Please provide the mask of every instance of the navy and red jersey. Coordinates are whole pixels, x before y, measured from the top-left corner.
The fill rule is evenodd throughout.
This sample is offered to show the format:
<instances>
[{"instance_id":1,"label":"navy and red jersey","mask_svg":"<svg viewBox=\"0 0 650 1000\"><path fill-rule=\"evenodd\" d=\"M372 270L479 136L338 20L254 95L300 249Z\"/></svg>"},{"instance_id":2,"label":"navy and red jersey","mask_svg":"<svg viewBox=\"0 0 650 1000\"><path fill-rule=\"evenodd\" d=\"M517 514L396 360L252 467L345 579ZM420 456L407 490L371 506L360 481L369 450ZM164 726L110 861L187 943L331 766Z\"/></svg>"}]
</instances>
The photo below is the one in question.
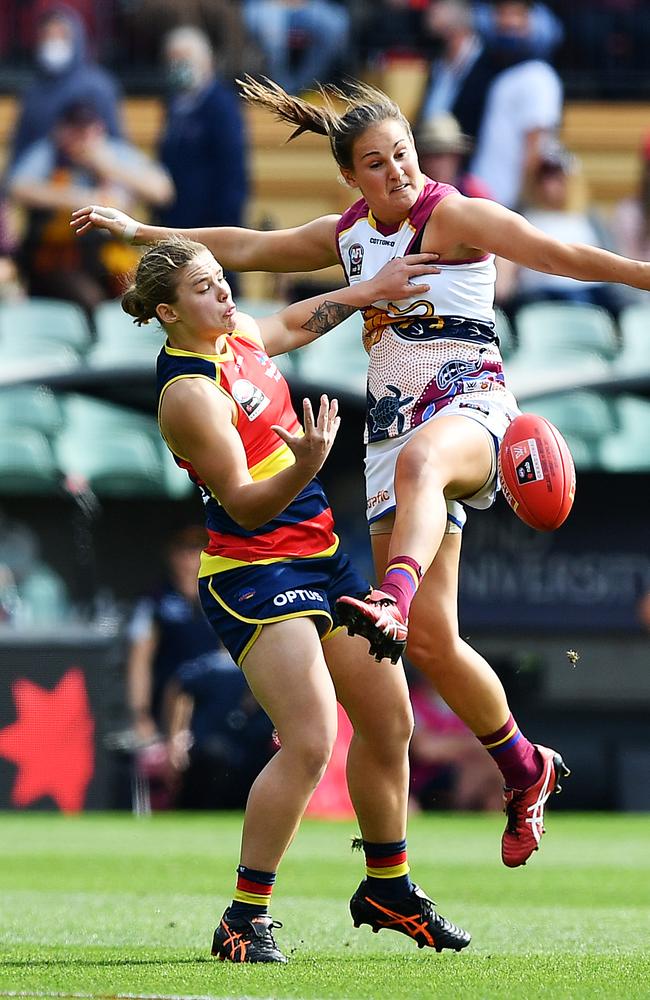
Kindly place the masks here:
<instances>
[{"instance_id":1,"label":"navy and red jersey","mask_svg":"<svg viewBox=\"0 0 650 1000\"><path fill-rule=\"evenodd\" d=\"M292 405L287 384L277 367L267 354L262 344L251 335L236 331L226 337L223 352L217 355L207 355L178 350L166 344L160 352L157 363L158 414L167 388L182 378L202 378L207 380L234 403L236 414L235 425L242 441L251 478L256 481L268 478L295 463L293 453L271 428L277 424L293 434L301 433L301 427ZM249 531L240 526L221 506L218 497L199 476L187 458L177 454L170 448L177 464L184 469L201 491L205 507L209 543L202 554L199 576L205 577L246 566L334 554L338 546L331 509L318 478L314 478L279 515L260 527Z\"/></svg>"}]
</instances>

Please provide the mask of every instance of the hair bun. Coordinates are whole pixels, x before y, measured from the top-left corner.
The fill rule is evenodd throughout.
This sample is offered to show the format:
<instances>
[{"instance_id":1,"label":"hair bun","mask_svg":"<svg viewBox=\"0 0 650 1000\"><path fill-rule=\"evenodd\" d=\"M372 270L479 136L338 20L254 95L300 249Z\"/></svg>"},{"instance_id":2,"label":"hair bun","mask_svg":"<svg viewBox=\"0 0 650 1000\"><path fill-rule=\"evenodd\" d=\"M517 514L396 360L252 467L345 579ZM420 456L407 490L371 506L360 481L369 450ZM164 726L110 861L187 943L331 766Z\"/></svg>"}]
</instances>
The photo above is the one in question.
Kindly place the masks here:
<instances>
[{"instance_id":1,"label":"hair bun","mask_svg":"<svg viewBox=\"0 0 650 1000\"><path fill-rule=\"evenodd\" d=\"M133 284L124 294L121 299L122 308L126 313L134 318L139 326L146 323L152 318L147 313L146 307L142 297Z\"/></svg>"}]
</instances>

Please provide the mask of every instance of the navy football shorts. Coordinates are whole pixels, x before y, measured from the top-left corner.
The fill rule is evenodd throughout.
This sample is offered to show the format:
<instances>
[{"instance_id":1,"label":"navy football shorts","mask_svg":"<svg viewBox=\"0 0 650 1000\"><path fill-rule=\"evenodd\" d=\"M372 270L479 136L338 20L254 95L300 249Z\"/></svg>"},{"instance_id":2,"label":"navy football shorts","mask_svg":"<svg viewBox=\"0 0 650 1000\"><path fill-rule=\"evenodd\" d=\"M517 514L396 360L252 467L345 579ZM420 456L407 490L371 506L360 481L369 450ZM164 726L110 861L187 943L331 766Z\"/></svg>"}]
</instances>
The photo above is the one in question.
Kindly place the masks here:
<instances>
[{"instance_id":1,"label":"navy football shorts","mask_svg":"<svg viewBox=\"0 0 650 1000\"><path fill-rule=\"evenodd\" d=\"M283 562L242 567L199 579L199 594L205 615L232 657L240 666L257 639L264 625L299 617L312 617L322 639L327 638L339 625L335 608L336 599L344 595L366 595L370 586L354 568L348 556L338 550L334 555L320 558L306 558Z\"/></svg>"}]
</instances>

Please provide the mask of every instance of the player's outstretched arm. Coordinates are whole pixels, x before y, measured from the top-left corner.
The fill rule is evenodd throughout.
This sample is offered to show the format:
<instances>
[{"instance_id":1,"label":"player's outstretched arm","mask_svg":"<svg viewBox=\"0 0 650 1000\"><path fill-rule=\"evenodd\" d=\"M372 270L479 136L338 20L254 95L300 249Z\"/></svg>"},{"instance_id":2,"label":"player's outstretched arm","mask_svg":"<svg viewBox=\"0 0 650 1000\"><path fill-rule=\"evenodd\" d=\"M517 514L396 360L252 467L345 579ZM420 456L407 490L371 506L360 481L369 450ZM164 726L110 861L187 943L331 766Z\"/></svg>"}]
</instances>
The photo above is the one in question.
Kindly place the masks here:
<instances>
[{"instance_id":1,"label":"player's outstretched arm","mask_svg":"<svg viewBox=\"0 0 650 1000\"><path fill-rule=\"evenodd\" d=\"M496 254L518 264L541 272L570 277L580 280L623 283L640 289L650 290L650 263L626 258L605 250L584 244L564 243L547 235L532 225L520 215L493 202L482 199L470 199L454 195L444 200L435 211L438 223L447 244L460 244Z\"/></svg>"},{"instance_id":2,"label":"player's outstretched arm","mask_svg":"<svg viewBox=\"0 0 650 1000\"><path fill-rule=\"evenodd\" d=\"M282 354L310 343L338 325L359 309L381 300L398 300L429 292L429 285L424 279L439 272L435 262L437 254L421 253L391 260L371 279L334 291L322 294L294 304L271 316L259 319L257 323L267 351L270 355ZM419 278L423 279L418 285L410 282Z\"/></svg>"},{"instance_id":3,"label":"player's outstretched arm","mask_svg":"<svg viewBox=\"0 0 650 1000\"><path fill-rule=\"evenodd\" d=\"M106 230L114 237L136 245L150 244L174 235L181 235L206 245L225 269L233 271L259 270L273 272L288 272L317 270L338 263L336 251L335 233L338 215L325 216L294 229L263 231L234 227L183 229L173 229L146 224L111 206L88 205L72 212L70 225L77 235L82 235L92 229Z\"/></svg>"}]
</instances>

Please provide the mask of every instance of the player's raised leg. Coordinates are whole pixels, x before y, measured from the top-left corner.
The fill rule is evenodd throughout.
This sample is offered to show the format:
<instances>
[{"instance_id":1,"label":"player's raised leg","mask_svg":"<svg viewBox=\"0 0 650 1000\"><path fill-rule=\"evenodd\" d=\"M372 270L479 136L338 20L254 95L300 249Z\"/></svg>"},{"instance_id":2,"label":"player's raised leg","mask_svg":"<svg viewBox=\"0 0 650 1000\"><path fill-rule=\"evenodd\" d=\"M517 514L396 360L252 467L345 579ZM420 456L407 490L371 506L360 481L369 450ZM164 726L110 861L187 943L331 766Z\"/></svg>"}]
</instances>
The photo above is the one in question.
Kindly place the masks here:
<instances>
[{"instance_id":1,"label":"player's raised leg","mask_svg":"<svg viewBox=\"0 0 650 1000\"><path fill-rule=\"evenodd\" d=\"M403 650L407 639L410 609L422 578L438 552L447 524L447 499L471 496L482 488L495 475L496 465L493 439L486 427L461 415L435 417L419 428L396 455L393 490L396 503L395 519L388 556L378 588L364 599L344 596L339 603L338 613L352 634L360 634L369 640L372 652L378 657L387 656L394 660Z\"/></svg>"}]
</instances>

